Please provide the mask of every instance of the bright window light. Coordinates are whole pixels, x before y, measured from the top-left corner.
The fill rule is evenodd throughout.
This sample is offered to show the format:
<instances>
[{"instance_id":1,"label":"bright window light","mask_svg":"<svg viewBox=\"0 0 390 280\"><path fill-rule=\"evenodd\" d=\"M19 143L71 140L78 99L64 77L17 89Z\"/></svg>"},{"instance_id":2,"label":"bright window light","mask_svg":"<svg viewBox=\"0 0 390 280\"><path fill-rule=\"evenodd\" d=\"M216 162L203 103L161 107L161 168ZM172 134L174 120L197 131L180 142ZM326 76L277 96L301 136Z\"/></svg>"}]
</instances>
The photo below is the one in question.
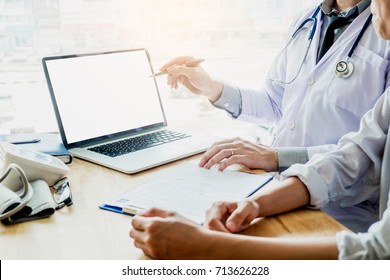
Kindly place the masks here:
<instances>
[{"instance_id":1,"label":"bright window light","mask_svg":"<svg viewBox=\"0 0 390 280\"><path fill-rule=\"evenodd\" d=\"M203 67L212 75L231 84L253 88L261 86L273 59L285 40L285 36L290 25L299 12L318 4L316 0L176 0L26 0L0 0L0 133L37 132L58 131L41 63L42 57L64 54L85 53L100 51L117 50L142 47L149 50L155 70L172 58L182 55L191 55L204 58ZM202 99L188 93L185 89L173 90L168 88L164 77L160 77L158 81L168 121L173 122L188 121L218 112Z\"/></svg>"}]
</instances>

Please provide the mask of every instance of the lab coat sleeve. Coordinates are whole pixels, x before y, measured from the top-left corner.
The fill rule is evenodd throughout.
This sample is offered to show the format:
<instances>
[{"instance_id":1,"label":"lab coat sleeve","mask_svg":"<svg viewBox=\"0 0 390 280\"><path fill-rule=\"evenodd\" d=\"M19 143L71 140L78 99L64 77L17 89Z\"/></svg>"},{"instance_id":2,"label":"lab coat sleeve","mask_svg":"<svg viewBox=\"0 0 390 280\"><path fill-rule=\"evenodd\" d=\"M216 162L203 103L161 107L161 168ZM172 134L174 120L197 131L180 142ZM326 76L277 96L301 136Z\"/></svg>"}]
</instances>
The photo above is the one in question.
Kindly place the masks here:
<instances>
[{"instance_id":1,"label":"lab coat sleeve","mask_svg":"<svg viewBox=\"0 0 390 280\"><path fill-rule=\"evenodd\" d=\"M321 208L331 202L338 202L342 205L355 205L372 197L373 193L378 190L379 184L383 151L388 132L390 116L390 92L388 89L382 96L372 110L369 111L362 119L359 131L350 133L341 138L337 149L328 153L315 155L306 165L298 164L294 165L280 175L284 178L294 176L299 177L301 181L305 184L311 196L310 205L315 208Z\"/></svg>"},{"instance_id":2,"label":"lab coat sleeve","mask_svg":"<svg viewBox=\"0 0 390 280\"><path fill-rule=\"evenodd\" d=\"M260 90L256 90L246 89L240 88L241 95L242 99L242 109L238 119L244 121L248 121L256 123L260 123L264 125L273 125L281 119L282 115L282 102L284 90L283 86L277 85L270 85L271 81L267 81L264 87Z\"/></svg>"},{"instance_id":3,"label":"lab coat sleeve","mask_svg":"<svg viewBox=\"0 0 390 280\"><path fill-rule=\"evenodd\" d=\"M256 123L265 123L273 125L275 123L281 118L281 105L282 99L281 95L271 91L270 94L265 91L265 89L259 90L246 89L233 86L225 83L221 96L218 100L212 104L216 107L225 110L231 117L240 119L241 120Z\"/></svg>"},{"instance_id":4,"label":"lab coat sleeve","mask_svg":"<svg viewBox=\"0 0 390 280\"><path fill-rule=\"evenodd\" d=\"M332 202L338 201L347 198L353 198L357 200L351 205L359 203L371 197L373 192L368 189L363 190L359 190L360 185L355 183L362 180L365 175L364 181L368 182L372 182L372 185L378 184L379 178L379 172L375 173L375 165L372 160L364 151L361 147L352 142L345 144L337 150L333 152L324 154L318 154L311 159L306 165L300 164L295 164L281 174L282 179L295 176L299 178L306 186L310 194L310 208L321 208ZM360 196L359 191L363 191Z\"/></svg>"},{"instance_id":5,"label":"lab coat sleeve","mask_svg":"<svg viewBox=\"0 0 390 280\"><path fill-rule=\"evenodd\" d=\"M343 231L336 234L337 245L339 252L339 259L390 259L390 199L381 220L371 225L367 233L359 233L355 234L347 231Z\"/></svg>"},{"instance_id":6,"label":"lab coat sleeve","mask_svg":"<svg viewBox=\"0 0 390 280\"><path fill-rule=\"evenodd\" d=\"M319 145L315 146L307 147L307 151L308 159L310 159L316 154L321 154L335 150L337 148L337 144L329 144L325 145Z\"/></svg>"},{"instance_id":7,"label":"lab coat sleeve","mask_svg":"<svg viewBox=\"0 0 390 280\"><path fill-rule=\"evenodd\" d=\"M260 90L246 89L225 84L220 98L212 104L216 107L225 110L231 117L250 122L263 124L266 123L272 125L276 123L281 118L282 112L281 108L282 98L282 91L273 91L275 90L268 91L264 88Z\"/></svg>"},{"instance_id":8,"label":"lab coat sleeve","mask_svg":"<svg viewBox=\"0 0 390 280\"><path fill-rule=\"evenodd\" d=\"M282 111L281 112L282 93L280 92L271 91L267 92L265 88L259 90L247 89L233 86L225 83L221 96L218 100L212 104L216 107L225 110L231 117L240 119L240 120L271 125L275 124L281 117Z\"/></svg>"}]
</instances>

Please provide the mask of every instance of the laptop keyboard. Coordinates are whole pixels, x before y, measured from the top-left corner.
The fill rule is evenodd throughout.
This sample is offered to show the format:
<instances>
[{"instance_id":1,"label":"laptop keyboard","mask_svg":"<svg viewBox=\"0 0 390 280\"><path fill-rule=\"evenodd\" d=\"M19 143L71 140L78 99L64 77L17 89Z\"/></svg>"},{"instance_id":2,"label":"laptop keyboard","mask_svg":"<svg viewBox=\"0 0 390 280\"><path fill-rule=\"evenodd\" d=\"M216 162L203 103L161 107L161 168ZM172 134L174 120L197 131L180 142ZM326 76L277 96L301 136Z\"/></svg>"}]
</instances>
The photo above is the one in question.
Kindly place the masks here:
<instances>
[{"instance_id":1,"label":"laptop keyboard","mask_svg":"<svg viewBox=\"0 0 390 280\"><path fill-rule=\"evenodd\" d=\"M139 137L130 138L94 147L87 149L111 157L116 157L122 155L134 152L148 148L171 142L179 140L185 138L190 137L190 135L182 133L167 130L163 130L148 134L137 136Z\"/></svg>"}]
</instances>

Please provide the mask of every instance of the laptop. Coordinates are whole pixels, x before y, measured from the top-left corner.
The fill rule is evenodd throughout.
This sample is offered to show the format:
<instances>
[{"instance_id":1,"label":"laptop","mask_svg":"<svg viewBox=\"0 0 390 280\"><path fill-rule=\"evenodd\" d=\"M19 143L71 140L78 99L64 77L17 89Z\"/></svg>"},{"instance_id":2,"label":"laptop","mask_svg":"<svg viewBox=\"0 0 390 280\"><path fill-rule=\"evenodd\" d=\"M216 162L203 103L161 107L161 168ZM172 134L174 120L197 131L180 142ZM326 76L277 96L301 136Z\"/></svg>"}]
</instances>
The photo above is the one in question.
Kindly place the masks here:
<instances>
[{"instance_id":1,"label":"laptop","mask_svg":"<svg viewBox=\"0 0 390 280\"><path fill-rule=\"evenodd\" d=\"M146 49L132 49L117 51L46 57L42 61L44 70L52 101L61 137L65 146L73 156L129 174L135 173L205 151L212 144L219 139L210 135L192 131L172 130L168 126L159 92L155 78L150 76L153 72L150 57Z\"/></svg>"}]
</instances>

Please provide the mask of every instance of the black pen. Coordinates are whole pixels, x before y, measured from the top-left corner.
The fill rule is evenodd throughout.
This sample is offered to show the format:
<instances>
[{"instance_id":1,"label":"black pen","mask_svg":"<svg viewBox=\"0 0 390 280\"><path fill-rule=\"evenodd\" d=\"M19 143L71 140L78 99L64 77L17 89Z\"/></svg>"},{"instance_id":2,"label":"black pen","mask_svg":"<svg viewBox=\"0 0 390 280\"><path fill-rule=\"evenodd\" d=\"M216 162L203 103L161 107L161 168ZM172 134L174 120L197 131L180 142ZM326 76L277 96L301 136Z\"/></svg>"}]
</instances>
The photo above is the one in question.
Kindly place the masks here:
<instances>
[{"instance_id":1,"label":"black pen","mask_svg":"<svg viewBox=\"0 0 390 280\"><path fill-rule=\"evenodd\" d=\"M31 139L22 140L16 141L9 141L9 143L17 145L20 144L31 144L40 142L42 140L39 138L33 138Z\"/></svg>"}]
</instances>

